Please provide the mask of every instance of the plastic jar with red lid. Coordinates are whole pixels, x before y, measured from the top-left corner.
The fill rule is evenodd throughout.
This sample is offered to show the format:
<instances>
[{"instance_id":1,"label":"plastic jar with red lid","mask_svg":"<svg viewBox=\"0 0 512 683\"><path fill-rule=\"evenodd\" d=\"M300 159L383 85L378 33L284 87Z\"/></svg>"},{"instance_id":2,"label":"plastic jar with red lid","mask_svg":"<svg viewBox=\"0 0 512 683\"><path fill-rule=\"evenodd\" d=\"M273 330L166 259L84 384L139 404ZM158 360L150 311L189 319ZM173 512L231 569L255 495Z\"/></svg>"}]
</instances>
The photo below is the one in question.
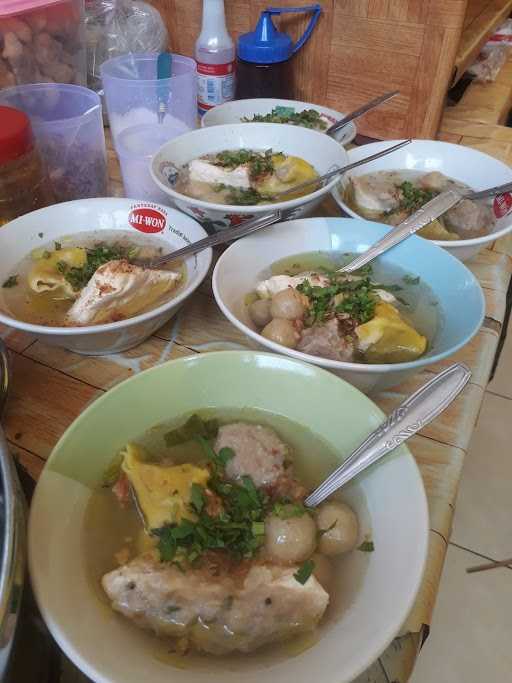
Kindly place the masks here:
<instances>
[{"instance_id":1,"label":"plastic jar with red lid","mask_svg":"<svg viewBox=\"0 0 512 683\"><path fill-rule=\"evenodd\" d=\"M33 133L29 118L26 114L13 108L0 106L0 226L19 216L34 210L52 204L54 200L49 181L39 154L35 146Z\"/></svg>"}]
</instances>

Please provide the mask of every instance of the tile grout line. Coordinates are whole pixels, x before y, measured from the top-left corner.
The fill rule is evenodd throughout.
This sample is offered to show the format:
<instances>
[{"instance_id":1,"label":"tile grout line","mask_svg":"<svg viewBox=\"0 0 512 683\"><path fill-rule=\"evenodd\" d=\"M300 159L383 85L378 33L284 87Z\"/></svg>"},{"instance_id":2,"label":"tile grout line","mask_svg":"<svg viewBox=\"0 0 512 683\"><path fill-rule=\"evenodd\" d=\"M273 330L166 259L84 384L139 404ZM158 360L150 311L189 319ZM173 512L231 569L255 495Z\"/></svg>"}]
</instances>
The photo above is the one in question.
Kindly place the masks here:
<instances>
[{"instance_id":1,"label":"tile grout line","mask_svg":"<svg viewBox=\"0 0 512 683\"><path fill-rule=\"evenodd\" d=\"M468 552L477 556L490 562L496 562L501 561L481 553L456 543L452 541L449 541L449 545L451 545L461 550ZM503 567L512 571L512 567L508 566Z\"/></svg>"},{"instance_id":2,"label":"tile grout line","mask_svg":"<svg viewBox=\"0 0 512 683\"><path fill-rule=\"evenodd\" d=\"M486 389L485 392L494 396L500 398L510 401L512 401L512 397L506 396L502 394L497 393L489 389Z\"/></svg>"}]
</instances>

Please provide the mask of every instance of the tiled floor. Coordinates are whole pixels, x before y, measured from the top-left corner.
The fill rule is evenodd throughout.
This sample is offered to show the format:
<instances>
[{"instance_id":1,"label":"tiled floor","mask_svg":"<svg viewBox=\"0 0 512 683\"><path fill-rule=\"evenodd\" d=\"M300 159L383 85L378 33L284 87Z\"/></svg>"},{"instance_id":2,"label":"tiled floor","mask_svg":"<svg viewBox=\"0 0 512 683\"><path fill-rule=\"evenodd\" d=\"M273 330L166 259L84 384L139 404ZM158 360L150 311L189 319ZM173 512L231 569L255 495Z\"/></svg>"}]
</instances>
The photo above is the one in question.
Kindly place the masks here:
<instances>
[{"instance_id":1,"label":"tiled floor","mask_svg":"<svg viewBox=\"0 0 512 683\"><path fill-rule=\"evenodd\" d=\"M493 560L512 558L512 320L495 378L488 388L466 460L458 497L453 531L432 623L431 633L420 654L410 683L500 683L512 680L512 569L502 568L471 574L466 573L465 568L487 562L485 557Z\"/></svg>"}]
</instances>

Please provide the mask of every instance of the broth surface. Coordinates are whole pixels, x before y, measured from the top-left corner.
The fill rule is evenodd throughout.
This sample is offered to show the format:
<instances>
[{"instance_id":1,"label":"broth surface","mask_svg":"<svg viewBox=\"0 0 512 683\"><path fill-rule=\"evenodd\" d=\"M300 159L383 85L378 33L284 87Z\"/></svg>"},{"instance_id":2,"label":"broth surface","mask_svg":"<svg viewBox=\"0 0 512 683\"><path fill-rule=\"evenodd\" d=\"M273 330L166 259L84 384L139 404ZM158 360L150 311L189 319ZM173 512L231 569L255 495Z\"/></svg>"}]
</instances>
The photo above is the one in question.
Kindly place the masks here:
<instances>
[{"instance_id":1,"label":"broth surface","mask_svg":"<svg viewBox=\"0 0 512 683\"><path fill-rule=\"evenodd\" d=\"M55 241L41 244L41 247L31 252L17 265L11 275L17 275L17 286L0 288L0 306L16 319L32 324L59 327L65 325L66 315L74 302L72 298L56 298L51 291L38 293L32 290L28 281L28 275L35 262L33 254L54 250ZM70 236L64 236L57 241L64 248L75 247L92 248L100 242L108 246L114 244L129 248L136 247L158 253L166 253L169 249L169 243L161 238L134 234L134 231L114 230L103 230L99 231L86 231ZM181 272L182 279L174 290L140 311L140 313L153 309L177 295L184 288L187 278L186 265L182 260L162 266L162 270L172 270Z\"/></svg>"},{"instance_id":2,"label":"broth surface","mask_svg":"<svg viewBox=\"0 0 512 683\"><path fill-rule=\"evenodd\" d=\"M137 627L121 616L117 615L121 627L137 631L138 635L147 645L149 655L178 668L192 668L196 670L208 670L212 663L228 670L243 670L248 667L265 667L292 656L296 656L316 643L349 606L364 578L369 554L356 550L346 555L331 559L335 568L335 580L329 592L330 603L319 627L312 633L302 634L291 640L246 654L235 653L221 656L191 652L184 656L176 654L169 640L161 639ZM127 548L132 558L147 548L149 539L143 532L141 523L133 507L121 508L110 489L98 487L91 495L85 514L83 533L83 559L95 593L99 601L110 611L110 603L100 584L101 577L117 566L115 554ZM251 408L237 409L226 408L218 410L207 409L197 411L203 419L215 418L222 424L239 421L272 427L284 442L291 447L296 477L310 489L314 488L340 463L340 458L325 440L304 426L279 415ZM186 415L155 426L132 442L144 447L151 459L171 458L174 464L197 462L205 456L197 443L167 447L164 440L164 434L182 424L191 415ZM371 535L369 514L360 485L350 484L339 499L349 504L358 514L361 541Z\"/></svg>"}]
</instances>

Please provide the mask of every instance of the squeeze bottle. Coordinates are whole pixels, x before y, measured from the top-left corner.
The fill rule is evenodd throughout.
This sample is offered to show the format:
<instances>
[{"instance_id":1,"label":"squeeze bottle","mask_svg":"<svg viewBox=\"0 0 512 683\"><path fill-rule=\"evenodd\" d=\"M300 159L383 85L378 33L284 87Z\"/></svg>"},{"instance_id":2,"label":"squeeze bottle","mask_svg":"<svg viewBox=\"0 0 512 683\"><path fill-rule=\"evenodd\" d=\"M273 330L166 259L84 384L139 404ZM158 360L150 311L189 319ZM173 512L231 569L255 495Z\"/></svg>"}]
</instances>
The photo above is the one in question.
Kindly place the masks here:
<instances>
[{"instance_id":1,"label":"squeeze bottle","mask_svg":"<svg viewBox=\"0 0 512 683\"><path fill-rule=\"evenodd\" d=\"M235 45L227 30L225 18L224 0L203 0L202 28L195 47L195 56L197 63L198 85L198 111L201 116L207 111L215 106L234 99L235 83Z\"/></svg>"}]
</instances>

